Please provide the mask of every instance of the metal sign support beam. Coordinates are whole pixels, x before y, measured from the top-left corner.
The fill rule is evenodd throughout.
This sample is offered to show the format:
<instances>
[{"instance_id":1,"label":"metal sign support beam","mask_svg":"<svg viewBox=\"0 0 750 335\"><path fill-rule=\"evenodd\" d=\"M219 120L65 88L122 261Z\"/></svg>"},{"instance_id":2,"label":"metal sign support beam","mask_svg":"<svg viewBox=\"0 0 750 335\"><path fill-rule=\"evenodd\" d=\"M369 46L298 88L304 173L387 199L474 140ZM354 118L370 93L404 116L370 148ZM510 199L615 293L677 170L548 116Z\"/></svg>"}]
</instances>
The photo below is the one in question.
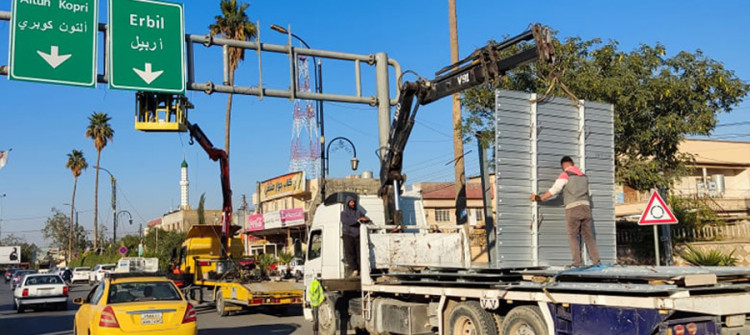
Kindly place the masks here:
<instances>
[{"instance_id":1,"label":"metal sign support beam","mask_svg":"<svg viewBox=\"0 0 750 335\"><path fill-rule=\"evenodd\" d=\"M215 92L258 96L259 100L266 96L282 98L351 103L364 104L378 107L379 142L381 157L383 157L390 130L390 106L395 106L398 100L398 89L401 85L400 79L402 74L401 66L396 60L389 58L386 53L367 54L367 55L293 47L290 40L286 45L262 44L259 33L255 41L242 41L219 38L209 35L197 35L185 34L186 49L186 90L202 91L209 95ZM227 85L228 64L225 60L227 52L222 52L223 73L224 83L216 84L211 81L196 82L194 44L202 44L206 47L218 46L225 51L230 47L256 51L258 64L258 80L256 85L250 86ZM355 95L314 92L300 92L296 90L298 78L295 74L294 60L299 56L313 56L318 58L354 62ZM262 56L264 52L287 54L290 59L289 71L290 75L289 89L276 89L264 87L263 78ZM376 67L376 96L362 96L361 76L361 63ZM393 68L397 86L396 95L390 98L389 66ZM99 83L108 83L106 70L111 66L105 47L104 63L105 73L97 76ZM99 23L98 30L103 33L105 46L109 37L106 33L107 25ZM7 11L0 11L0 20L10 21L11 13ZM8 65L0 65L0 75L8 75ZM287 29L290 37L292 29ZM260 26L259 22L255 25Z\"/></svg>"}]
</instances>

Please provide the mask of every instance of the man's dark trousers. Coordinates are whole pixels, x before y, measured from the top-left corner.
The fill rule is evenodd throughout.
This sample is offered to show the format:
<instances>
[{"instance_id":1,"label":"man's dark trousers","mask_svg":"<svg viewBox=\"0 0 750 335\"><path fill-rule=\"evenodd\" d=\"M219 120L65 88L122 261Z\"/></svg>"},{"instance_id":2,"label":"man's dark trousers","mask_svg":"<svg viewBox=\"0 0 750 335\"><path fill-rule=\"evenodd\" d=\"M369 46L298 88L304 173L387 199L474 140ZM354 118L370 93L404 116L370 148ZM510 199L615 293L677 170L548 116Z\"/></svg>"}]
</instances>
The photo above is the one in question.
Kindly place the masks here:
<instances>
[{"instance_id":1,"label":"man's dark trousers","mask_svg":"<svg viewBox=\"0 0 750 335\"><path fill-rule=\"evenodd\" d=\"M344 260L348 268L348 272L350 273L353 271L359 271L360 265L359 263L360 259L360 244L359 237L352 236L348 235L343 235Z\"/></svg>"}]
</instances>

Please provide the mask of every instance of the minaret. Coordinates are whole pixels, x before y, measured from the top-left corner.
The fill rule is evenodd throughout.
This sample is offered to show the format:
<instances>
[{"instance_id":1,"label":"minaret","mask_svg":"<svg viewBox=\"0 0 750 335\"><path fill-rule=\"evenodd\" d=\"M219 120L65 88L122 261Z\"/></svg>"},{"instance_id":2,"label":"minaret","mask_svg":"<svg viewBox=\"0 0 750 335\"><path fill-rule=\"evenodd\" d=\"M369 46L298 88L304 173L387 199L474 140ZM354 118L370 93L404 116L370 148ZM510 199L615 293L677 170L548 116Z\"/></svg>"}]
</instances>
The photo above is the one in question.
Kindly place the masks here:
<instances>
[{"instance_id":1,"label":"minaret","mask_svg":"<svg viewBox=\"0 0 750 335\"><path fill-rule=\"evenodd\" d=\"M188 188L189 184L188 177L188 164L184 159L181 165L181 178L180 182L181 190L181 195L180 210L190 210L191 208L189 204L189 197Z\"/></svg>"}]
</instances>

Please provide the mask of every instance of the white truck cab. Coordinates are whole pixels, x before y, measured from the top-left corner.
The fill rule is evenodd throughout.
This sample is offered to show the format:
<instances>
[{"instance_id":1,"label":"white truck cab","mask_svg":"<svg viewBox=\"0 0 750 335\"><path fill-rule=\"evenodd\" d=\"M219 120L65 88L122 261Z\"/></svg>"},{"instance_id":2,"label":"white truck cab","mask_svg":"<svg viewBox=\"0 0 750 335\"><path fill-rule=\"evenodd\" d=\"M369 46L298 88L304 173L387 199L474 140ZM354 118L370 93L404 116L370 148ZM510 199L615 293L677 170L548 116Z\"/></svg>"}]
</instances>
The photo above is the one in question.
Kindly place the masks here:
<instances>
[{"instance_id":1,"label":"white truck cab","mask_svg":"<svg viewBox=\"0 0 750 335\"><path fill-rule=\"evenodd\" d=\"M342 238L342 227L340 216L344 208L347 197L353 197L359 207L371 221L375 225L385 225L385 220L383 203L382 199L375 195L359 195L348 192L339 192L328 196L325 201L317 207L310 229L304 271L304 281L306 287L315 278L326 280L345 279L345 269ZM401 208L403 212L405 226L426 226L426 220L421 200L417 197L403 195L400 199ZM361 264L368 264L370 261L362 261ZM364 254L364 250L359 251Z\"/></svg>"}]
</instances>

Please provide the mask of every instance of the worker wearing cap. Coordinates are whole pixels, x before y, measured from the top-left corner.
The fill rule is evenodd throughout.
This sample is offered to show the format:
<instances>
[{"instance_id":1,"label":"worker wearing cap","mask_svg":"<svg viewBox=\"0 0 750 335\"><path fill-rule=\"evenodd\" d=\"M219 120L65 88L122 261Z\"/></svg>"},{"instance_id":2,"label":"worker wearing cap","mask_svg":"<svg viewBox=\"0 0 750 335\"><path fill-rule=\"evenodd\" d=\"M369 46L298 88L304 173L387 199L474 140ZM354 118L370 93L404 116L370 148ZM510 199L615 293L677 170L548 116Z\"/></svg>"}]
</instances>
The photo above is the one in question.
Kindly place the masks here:
<instances>
[{"instance_id":1,"label":"worker wearing cap","mask_svg":"<svg viewBox=\"0 0 750 335\"><path fill-rule=\"evenodd\" d=\"M565 209L566 225L569 243L573 259L573 267L580 267L582 264L581 249L579 239L582 237L585 242L590 257L594 264L600 264L600 260L597 246L594 235L592 223L593 221L591 213L589 197L589 185L587 176L575 165L571 157L565 155L561 160L561 167L563 171L549 190L542 195L532 194L531 201L545 201L556 196L562 192Z\"/></svg>"}]
</instances>

